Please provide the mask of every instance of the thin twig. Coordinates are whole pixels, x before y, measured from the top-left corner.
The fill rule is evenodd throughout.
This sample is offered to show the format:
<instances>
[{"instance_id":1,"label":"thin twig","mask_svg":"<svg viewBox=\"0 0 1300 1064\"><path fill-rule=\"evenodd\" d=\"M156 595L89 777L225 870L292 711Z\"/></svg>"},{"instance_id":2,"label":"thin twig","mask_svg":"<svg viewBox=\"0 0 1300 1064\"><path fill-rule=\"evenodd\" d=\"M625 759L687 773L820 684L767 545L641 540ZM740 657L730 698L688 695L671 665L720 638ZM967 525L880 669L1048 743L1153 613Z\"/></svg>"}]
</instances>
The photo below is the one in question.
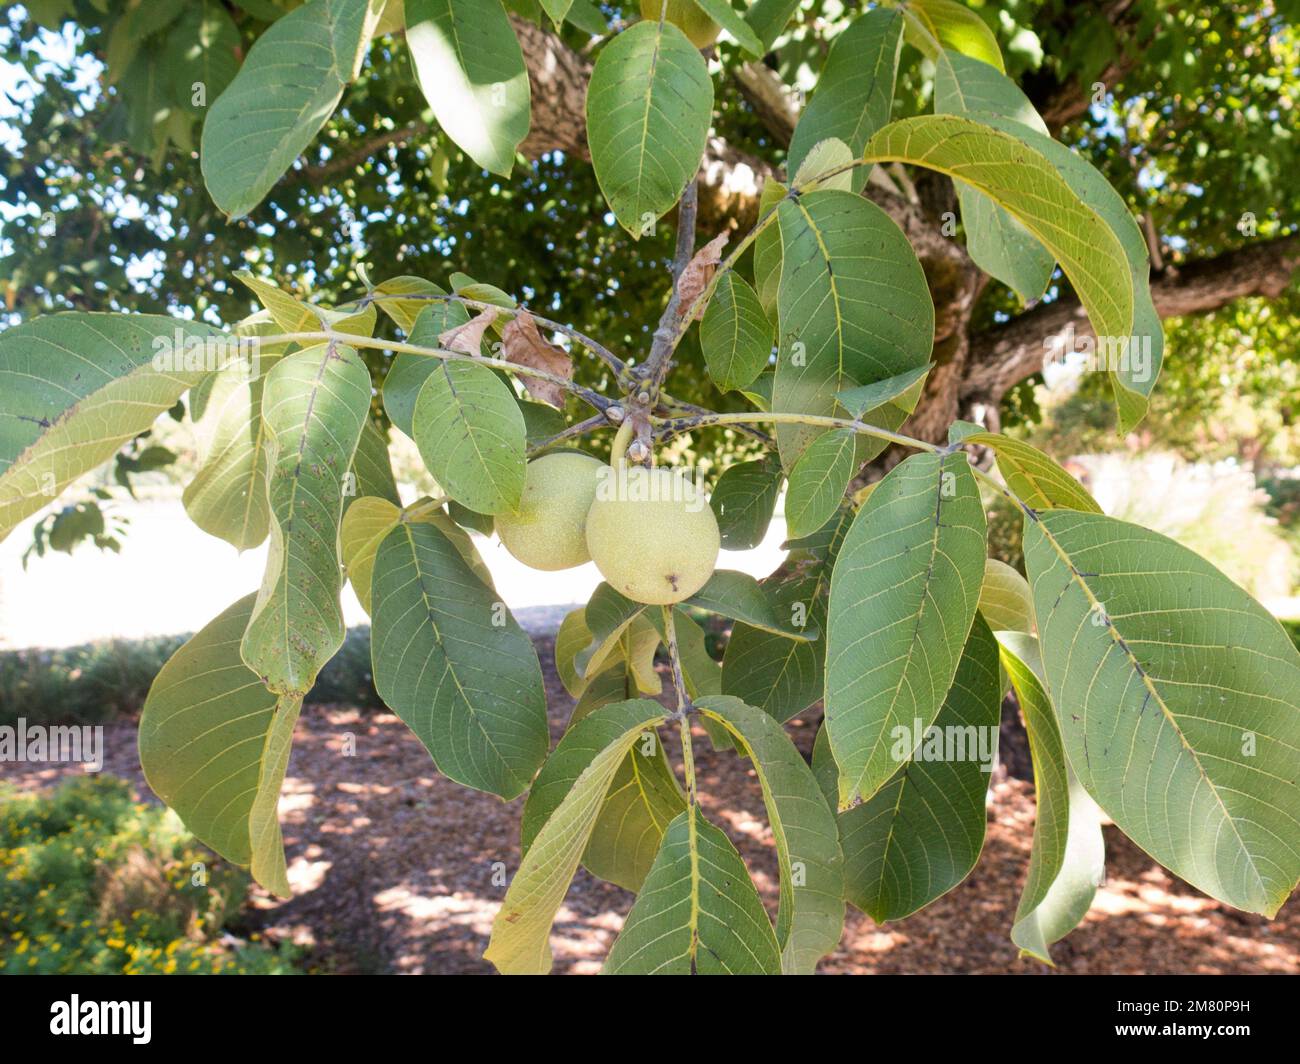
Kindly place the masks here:
<instances>
[{"instance_id":1,"label":"thin twig","mask_svg":"<svg viewBox=\"0 0 1300 1064\"><path fill-rule=\"evenodd\" d=\"M646 386L650 403L653 404L671 365L671 357L677 345L674 338L680 333L681 301L678 283L694 251L698 202L698 180L693 178L682 195L679 208L674 259L671 268L673 285L670 297L653 335L650 351L645 362L640 368L640 375Z\"/></svg>"},{"instance_id":2,"label":"thin twig","mask_svg":"<svg viewBox=\"0 0 1300 1064\"><path fill-rule=\"evenodd\" d=\"M684 771L686 780L688 799L692 806L698 803L696 784L695 768L689 716L684 715L679 718L679 729L682 750Z\"/></svg>"},{"instance_id":3,"label":"thin twig","mask_svg":"<svg viewBox=\"0 0 1300 1064\"><path fill-rule=\"evenodd\" d=\"M733 246L731 251L719 265L711 278L700 293L677 319L677 323L672 335L667 342L670 354L677 348L690 325L711 298L722 276L733 268L740 257L765 229L775 221L780 202L798 197L792 188L782 200L772 206L745 235Z\"/></svg>"},{"instance_id":4,"label":"thin twig","mask_svg":"<svg viewBox=\"0 0 1300 1064\"><path fill-rule=\"evenodd\" d=\"M675 282L679 280L683 271L693 255L698 211L698 179L691 181L685 190L680 202L674 259L672 273Z\"/></svg>"},{"instance_id":5,"label":"thin twig","mask_svg":"<svg viewBox=\"0 0 1300 1064\"><path fill-rule=\"evenodd\" d=\"M702 415L711 414L715 412L704 407L677 399L662 392L659 398L659 407L666 410L671 414L678 413L693 415ZM734 427L740 432L770 447L774 444L774 440L767 434L750 426L741 424Z\"/></svg>"},{"instance_id":6,"label":"thin twig","mask_svg":"<svg viewBox=\"0 0 1300 1064\"><path fill-rule=\"evenodd\" d=\"M602 344L576 329L535 313L525 305L520 304L513 310L527 312L538 324L566 336L580 344L604 361L621 380L627 373L626 364ZM477 310L492 308L502 311L511 312L497 304L452 294L423 293L419 294L382 293L374 291L356 302L361 310L370 303L393 301L455 302Z\"/></svg>"},{"instance_id":7,"label":"thin twig","mask_svg":"<svg viewBox=\"0 0 1300 1064\"><path fill-rule=\"evenodd\" d=\"M347 346L368 348L442 359L448 361L468 361L495 368L514 375L526 376L548 381L579 397L603 414L610 407L618 403L569 379L542 370L501 359L383 339L326 330L279 334L256 338L260 344L322 342L338 343Z\"/></svg>"},{"instance_id":8,"label":"thin twig","mask_svg":"<svg viewBox=\"0 0 1300 1064\"><path fill-rule=\"evenodd\" d=\"M530 456L539 453L556 444L602 427L611 425L609 419L603 414L596 414L583 421L567 427L560 432L539 442L529 449Z\"/></svg>"},{"instance_id":9,"label":"thin twig","mask_svg":"<svg viewBox=\"0 0 1300 1064\"><path fill-rule=\"evenodd\" d=\"M449 496L444 495L414 503L404 508L401 512L401 516L404 521L409 521L417 519L427 514L441 509L449 500Z\"/></svg>"},{"instance_id":10,"label":"thin twig","mask_svg":"<svg viewBox=\"0 0 1300 1064\"><path fill-rule=\"evenodd\" d=\"M739 425L756 422L766 422L790 424L801 424L830 429L845 428L904 446L939 454L945 449L934 444L898 433L854 419L786 412L757 412L709 413L669 419L655 419L656 434L668 437L700 428L719 425Z\"/></svg>"},{"instance_id":11,"label":"thin twig","mask_svg":"<svg viewBox=\"0 0 1300 1064\"><path fill-rule=\"evenodd\" d=\"M664 624L665 638L669 652L674 685L677 697L677 716L684 717L688 709L690 701L685 685L676 633L672 606L662 606Z\"/></svg>"}]
</instances>

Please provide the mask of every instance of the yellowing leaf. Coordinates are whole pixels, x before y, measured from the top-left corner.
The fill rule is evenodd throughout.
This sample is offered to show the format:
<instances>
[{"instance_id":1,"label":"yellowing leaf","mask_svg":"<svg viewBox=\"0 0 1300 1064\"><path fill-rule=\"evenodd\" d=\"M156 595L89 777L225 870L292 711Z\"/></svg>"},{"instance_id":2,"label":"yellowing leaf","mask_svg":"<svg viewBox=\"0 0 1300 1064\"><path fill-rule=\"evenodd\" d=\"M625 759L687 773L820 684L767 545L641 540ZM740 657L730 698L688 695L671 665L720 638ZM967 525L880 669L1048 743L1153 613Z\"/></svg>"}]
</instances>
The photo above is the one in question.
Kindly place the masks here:
<instances>
[{"instance_id":1,"label":"yellowing leaf","mask_svg":"<svg viewBox=\"0 0 1300 1064\"><path fill-rule=\"evenodd\" d=\"M302 700L294 695L277 698L241 660L240 641L251 615L255 596L249 595L232 605L190 639L165 664L151 686L141 716L139 731L140 762L149 785L201 841L235 864L251 868L255 880L282 898L290 895L276 810L294 727Z\"/></svg>"}]
</instances>

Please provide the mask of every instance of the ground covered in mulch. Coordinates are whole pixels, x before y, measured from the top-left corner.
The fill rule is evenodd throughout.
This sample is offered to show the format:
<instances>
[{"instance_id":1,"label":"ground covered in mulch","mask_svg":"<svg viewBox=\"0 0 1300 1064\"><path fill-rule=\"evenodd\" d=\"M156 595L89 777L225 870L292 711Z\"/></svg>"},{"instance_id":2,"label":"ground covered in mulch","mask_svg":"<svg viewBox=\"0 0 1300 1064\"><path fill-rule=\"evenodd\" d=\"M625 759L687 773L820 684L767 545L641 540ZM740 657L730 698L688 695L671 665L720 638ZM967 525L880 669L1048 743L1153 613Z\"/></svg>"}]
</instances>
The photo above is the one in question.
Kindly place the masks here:
<instances>
[{"instance_id":1,"label":"ground covered in mulch","mask_svg":"<svg viewBox=\"0 0 1300 1064\"><path fill-rule=\"evenodd\" d=\"M294 897L282 903L254 889L252 922L269 938L290 938L308 948L308 966L323 972L480 973L492 970L481 958L510 873L518 866L518 824L523 799L509 803L457 786L437 774L422 747L396 717L316 705L303 711L280 807ZM1109 879L1081 927L1054 948L1058 973L1300 973L1300 900L1292 899L1273 922L1226 908L1168 874L1113 828L1106 828ZM851 909L841 946L820 965L825 973L1047 973L1054 970L1031 960L1019 960L1008 935L1028 859L1034 814L1032 784L1008 775L1003 767L995 778L987 841L980 863L964 883L921 913L883 927ZM759 785L752 771L732 753L715 754L697 729L697 775L705 813L737 843L770 909L775 909L778 881ZM596 973L631 904L633 895L579 871L555 925L552 941L556 973ZM134 721L107 725L105 770L129 779L147 796L136 757ZM552 730L557 739L573 705L550 667L550 641L538 640L547 677ZM0 776L25 788L49 786L69 767L3 764ZM791 723L797 744L808 755L816 730L815 714ZM669 756L676 761L680 753L669 740Z\"/></svg>"}]
</instances>

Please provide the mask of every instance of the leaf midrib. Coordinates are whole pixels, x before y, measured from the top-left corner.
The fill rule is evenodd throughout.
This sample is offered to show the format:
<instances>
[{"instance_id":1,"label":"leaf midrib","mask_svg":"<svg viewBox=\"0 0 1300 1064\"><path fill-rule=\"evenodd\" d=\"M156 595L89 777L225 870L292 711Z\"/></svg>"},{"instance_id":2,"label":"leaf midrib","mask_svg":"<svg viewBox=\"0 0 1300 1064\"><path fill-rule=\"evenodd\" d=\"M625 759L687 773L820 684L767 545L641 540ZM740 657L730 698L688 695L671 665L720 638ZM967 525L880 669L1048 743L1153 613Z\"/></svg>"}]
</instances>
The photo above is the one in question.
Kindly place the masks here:
<instances>
[{"instance_id":1,"label":"leaf midrib","mask_svg":"<svg viewBox=\"0 0 1300 1064\"><path fill-rule=\"evenodd\" d=\"M1099 615L1105 619L1105 627L1133 670L1136 671L1149 695L1159 708L1196 768L1202 780L1211 793L1240 848L1262 897L1267 898L1271 896L1257 867L1254 854L1247 846L1217 787L1212 781L1169 707L1155 686L1150 674L1130 649L1101 602L1071 560L1068 553L1039 517L1031 517L1070 574L1070 578L1084 593L1093 616Z\"/></svg>"}]
</instances>

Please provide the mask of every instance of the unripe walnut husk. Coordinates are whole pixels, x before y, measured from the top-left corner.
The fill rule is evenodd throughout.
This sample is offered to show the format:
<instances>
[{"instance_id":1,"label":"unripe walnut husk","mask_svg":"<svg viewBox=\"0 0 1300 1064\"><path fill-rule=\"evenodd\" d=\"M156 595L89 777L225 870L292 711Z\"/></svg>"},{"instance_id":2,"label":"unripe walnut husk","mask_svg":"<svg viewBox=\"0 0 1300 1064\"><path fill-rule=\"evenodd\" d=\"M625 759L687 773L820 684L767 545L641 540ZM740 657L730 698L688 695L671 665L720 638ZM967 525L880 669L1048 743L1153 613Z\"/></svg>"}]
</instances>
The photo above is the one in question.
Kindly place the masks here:
<instances>
[{"instance_id":1,"label":"unripe walnut husk","mask_svg":"<svg viewBox=\"0 0 1300 1064\"><path fill-rule=\"evenodd\" d=\"M587 518L587 541L590 554L605 580L620 593L637 602L666 605L683 601L704 587L713 572L721 544L717 521L702 492L688 480L666 469L622 466L606 469Z\"/></svg>"},{"instance_id":2,"label":"unripe walnut husk","mask_svg":"<svg viewBox=\"0 0 1300 1064\"><path fill-rule=\"evenodd\" d=\"M568 569L589 562L585 525L602 471L608 468L596 458L579 452L556 452L536 459L528 464L520 506L517 512L498 515L495 523L497 534L510 554L531 568L547 571Z\"/></svg>"}]
</instances>

